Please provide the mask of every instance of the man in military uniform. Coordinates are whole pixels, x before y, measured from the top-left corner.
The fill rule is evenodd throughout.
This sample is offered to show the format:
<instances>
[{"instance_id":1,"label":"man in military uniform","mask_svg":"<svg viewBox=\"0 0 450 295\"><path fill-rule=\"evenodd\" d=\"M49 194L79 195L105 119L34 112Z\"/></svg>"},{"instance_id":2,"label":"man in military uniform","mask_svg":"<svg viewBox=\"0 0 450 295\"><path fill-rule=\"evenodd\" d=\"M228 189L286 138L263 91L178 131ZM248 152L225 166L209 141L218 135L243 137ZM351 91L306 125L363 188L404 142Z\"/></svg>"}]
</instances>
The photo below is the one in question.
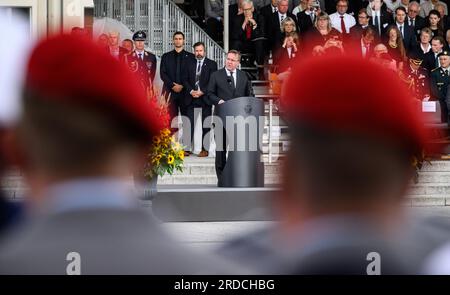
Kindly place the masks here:
<instances>
[{"instance_id":1,"label":"man in military uniform","mask_svg":"<svg viewBox=\"0 0 450 295\"><path fill-rule=\"evenodd\" d=\"M136 73L140 80L142 87L146 90L152 90L152 87L155 76L157 63L156 56L150 52L145 50L145 41L147 37L144 31L138 31L133 35L133 39L135 46L135 50L128 57L128 63L131 71Z\"/></svg>"},{"instance_id":2,"label":"man in military uniform","mask_svg":"<svg viewBox=\"0 0 450 295\"><path fill-rule=\"evenodd\" d=\"M422 100L430 94L429 79L428 71L422 66L424 60L416 54L412 54L409 59L409 66L405 67L403 71L403 80L407 83L408 87L415 98L419 100Z\"/></svg>"},{"instance_id":3,"label":"man in military uniform","mask_svg":"<svg viewBox=\"0 0 450 295\"><path fill-rule=\"evenodd\" d=\"M432 99L440 101L442 112L442 122L447 122L448 120L447 95L447 91L449 83L450 61L450 52L445 50L438 55L440 66L436 68L431 71L431 87L430 85Z\"/></svg>"}]
</instances>

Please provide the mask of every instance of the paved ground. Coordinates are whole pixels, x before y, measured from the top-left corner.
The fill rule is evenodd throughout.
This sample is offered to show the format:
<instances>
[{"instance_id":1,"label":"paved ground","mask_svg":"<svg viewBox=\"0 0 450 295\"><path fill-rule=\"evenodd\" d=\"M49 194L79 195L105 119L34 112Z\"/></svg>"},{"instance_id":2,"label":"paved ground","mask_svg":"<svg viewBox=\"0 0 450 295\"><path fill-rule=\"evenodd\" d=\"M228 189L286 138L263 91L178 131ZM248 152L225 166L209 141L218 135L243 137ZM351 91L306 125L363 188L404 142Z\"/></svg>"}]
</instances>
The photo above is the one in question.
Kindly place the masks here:
<instances>
[{"instance_id":1,"label":"paved ground","mask_svg":"<svg viewBox=\"0 0 450 295\"><path fill-rule=\"evenodd\" d=\"M242 235L251 231L269 226L274 224L274 222L266 221L244 221L240 222L173 222L165 223L164 225L174 238L185 243L198 251L214 251L214 249L222 245L226 241L236 236ZM442 215L448 217L450 223L450 206L446 207L420 207L408 208L407 210L413 214L422 215Z\"/></svg>"}]
</instances>

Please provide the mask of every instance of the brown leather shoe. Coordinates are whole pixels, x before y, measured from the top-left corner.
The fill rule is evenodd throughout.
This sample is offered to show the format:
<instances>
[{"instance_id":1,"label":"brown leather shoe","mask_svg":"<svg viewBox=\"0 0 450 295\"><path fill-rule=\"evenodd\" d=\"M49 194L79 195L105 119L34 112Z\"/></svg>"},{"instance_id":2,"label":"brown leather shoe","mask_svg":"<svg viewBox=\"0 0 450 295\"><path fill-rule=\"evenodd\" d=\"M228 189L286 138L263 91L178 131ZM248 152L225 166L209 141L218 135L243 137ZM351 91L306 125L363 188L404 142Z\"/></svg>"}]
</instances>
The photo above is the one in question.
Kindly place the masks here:
<instances>
[{"instance_id":1,"label":"brown leather shoe","mask_svg":"<svg viewBox=\"0 0 450 295\"><path fill-rule=\"evenodd\" d=\"M191 155L192 153L189 151L184 151L184 156L187 157Z\"/></svg>"},{"instance_id":2,"label":"brown leather shoe","mask_svg":"<svg viewBox=\"0 0 450 295\"><path fill-rule=\"evenodd\" d=\"M209 154L208 151L202 150L198 155L198 157L208 157Z\"/></svg>"}]
</instances>

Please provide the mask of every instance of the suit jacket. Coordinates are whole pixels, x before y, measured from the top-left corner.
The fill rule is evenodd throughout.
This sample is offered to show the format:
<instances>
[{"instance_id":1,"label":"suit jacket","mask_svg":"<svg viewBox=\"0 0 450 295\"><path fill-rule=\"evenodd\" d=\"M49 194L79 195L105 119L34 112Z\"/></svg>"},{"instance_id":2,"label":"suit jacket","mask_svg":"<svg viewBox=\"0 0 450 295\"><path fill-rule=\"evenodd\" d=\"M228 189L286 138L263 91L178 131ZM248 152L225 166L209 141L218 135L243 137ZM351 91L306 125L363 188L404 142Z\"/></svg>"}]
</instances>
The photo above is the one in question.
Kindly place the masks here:
<instances>
[{"instance_id":1,"label":"suit jacket","mask_svg":"<svg viewBox=\"0 0 450 295\"><path fill-rule=\"evenodd\" d=\"M277 73L281 73L287 71L289 68L294 66L298 60L300 54L298 51L295 53L291 53L291 57L289 57L289 54L287 49L283 48L282 49L278 51L276 55L274 57L274 64L277 65L276 72Z\"/></svg>"},{"instance_id":2,"label":"suit jacket","mask_svg":"<svg viewBox=\"0 0 450 295\"><path fill-rule=\"evenodd\" d=\"M212 104L217 105L221 99L225 101L235 98L249 96L254 96L252 87L246 73L240 70L236 70L236 86L235 90L230 83L225 68L223 68L215 72L211 75L208 86L208 98Z\"/></svg>"},{"instance_id":3,"label":"suit jacket","mask_svg":"<svg viewBox=\"0 0 450 295\"><path fill-rule=\"evenodd\" d=\"M297 18L299 30L301 34L302 34L313 28L314 25L310 16L305 13L307 12L303 11L302 11L297 14Z\"/></svg>"},{"instance_id":4,"label":"suit jacket","mask_svg":"<svg viewBox=\"0 0 450 295\"><path fill-rule=\"evenodd\" d=\"M281 47L283 41L279 41L284 39L284 35L281 31L280 26L281 26L278 14L278 12L276 12L271 15L271 19L269 31L271 32L269 38L268 38L270 43L271 41L270 48L274 51L275 51L280 47ZM287 11L286 16L291 18L295 21L296 26L298 30L297 20L296 16L289 12L288 13Z\"/></svg>"},{"instance_id":5,"label":"suit jacket","mask_svg":"<svg viewBox=\"0 0 450 295\"><path fill-rule=\"evenodd\" d=\"M385 10L381 9L380 12L380 27L381 33L380 37L382 37L384 36L389 25L394 23L393 17L392 14L391 14ZM374 21L372 16L371 19L369 21L370 24L374 25L373 21ZM378 33L378 28L376 28L376 29Z\"/></svg>"},{"instance_id":6,"label":"suit jacket","mask_svg":"<svg viewBox=\"0 0 450 295\"><path fill-rule=\"evenodd\" d=\"M231 24L230 33L231 44L235 44L241 42L251 42L254 38L264 37L265 26L265 22L263 16L255 12L253 15L253 19L255 20L257 24L256 28L251 31L250 39L247 40L246 31L241 28L244 22L245 18L244 14L238 15L235 16ZM237 46L233 46L230 48L241 50L238 48L232 48Z\"/></svg>"},{"instance_id":7,"label":"suit jacket","mask_svg":"<svg viewBox=\"0 0 450 295\"><path fill-rule=\"evenodd\" d=\"M264 32L263 32L265 37L268 38L270 37L270 33L271 33L269 29L271 28L272 15L273 13L272 9L271 4L268 4L260 9L259 13L263 16L265 24L264 28Z\"/></svg>"},{"instance_id":8,"label":"suit jacket","mask_svg":"<svg viewBox=\"0 0 450 295\"><path fill-rule=\"evenodd\" d=\"M193 54L184 50L179 54L181 54L180 75L179 79L177 82L176 73L177 68L176 55L176 50L171 51L163 54L161 58L160 69L160 75L163 82L163 92L171 94L171 99L178 100L182 100L185 94L184 89L180 93L176 93L171 90L174 82L178 84L182 84L182 80L183 70L185 64L189 59L194 58Z\"/></svg>"},{"instance_id":9,"label":"suit jacket","mask_svg":"<svg viewBox=\"0 0 450 295\"><path fill-rule=\"evenodd\" d=\"M347 43L345 49L346 47L346 52L351 52L356 56L363 57L363 47L361 43L361 40L362 36L358 39L352 39L351 43ZM369 46L369 50L364 57L365 58L367 59L373 56L373 49L376 45L377 44L375 41Z\"/></svg>"},{"instance_id":10,"label":"suit jacket","mask_svg":"<svg viewBox=\"0 0 450 295\"><path fill-rule=\"evenodd\" d=\"M185 96L183 103L186 106L192 104L193 98L190 93L195 87L196 74L197 66L197 59L192 59L187 62L183 77L183 85L186 91ZM200 100L207 105L211 105L210 101L207 97L208 86L211 74L218 70L217 69L218 67L216 62L205 57L202 67L199 83L200 90L205 94L201 97L195 99Z\"/></svg>"},{"instance_id":11,"label":"suit jacket","mask_svg":"<svg viewBox=\"0 0 450 295\"><path fill-rule=\"evenodd\" d=\"M420 30L426 26L427 24L425 19L418 15L417 15L414 21L414 31L417 37L418 36L420 35ZM409 25L409 18L407 15L406 21Z\"/></svg>"},{"instance_id":12,"label":"suit jacket","mask_svg":"<svg viewBox=\"0 0 450 295\"><path fill-rule=\"evenodd\" d=\"M434 52L431 49L429 52L424 55L424 62L423 60L424 65L423 66L431 73L432 70L438 67L437 63L436 65L436 60Z\"/></svg>"},{"instance_id":13,"label":"suit jacket","mask_svg":"<svg viewBox=\"0 0 450 295\"><path fill-rule=\"evenodd\" d=\"M360 39L362 36L363 29L361 25L360 24L356 24L356 25L350 28L350 39L354 41L356 40L360 40ZM376 29L373 25L369 24L368 27L372 27L371 28L376 30ZM377 43L379 42L377 41L373 41Z\"/></svg>"},{"instance_id":14,"label":"suit jacket","mask_svg":"<svg viewBox=\"0 0 450 295\"><path fill-rule=\"evenodd\" d=\"M408 22L405 22L403 30L403 42L405 49L407 53L410 53L414 51L417 45L417 38L413 28L410 26L409 26Z\"/></svg>"}]
</instances>

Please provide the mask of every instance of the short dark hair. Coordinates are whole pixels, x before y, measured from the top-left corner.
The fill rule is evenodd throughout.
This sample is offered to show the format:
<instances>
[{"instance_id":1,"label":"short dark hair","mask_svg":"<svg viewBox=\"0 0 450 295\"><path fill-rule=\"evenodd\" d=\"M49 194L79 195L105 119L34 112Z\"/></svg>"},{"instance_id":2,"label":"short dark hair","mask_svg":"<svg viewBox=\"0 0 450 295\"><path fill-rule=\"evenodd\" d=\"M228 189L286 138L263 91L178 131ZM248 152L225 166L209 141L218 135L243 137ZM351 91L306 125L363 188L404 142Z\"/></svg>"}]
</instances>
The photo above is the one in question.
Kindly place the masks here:
<instances>
[{"instance_id":1,"label":"short dark hair","mask_svg":"<svg viewBox=\"0 0 450 295\"><path fill-rule=\"evenodd\" d=\"M432 38L432 42L434 40L438 40L442 45L445 44L445 41L443 37L441 36L435 36Z\"/></svg>"},{"instance_id":2,"label":"short dark hair","mask_svg":"<svg viewBox=\"0 0 450 295\"><path fill-rule=\"evenodd\" d=\"M362 8L358 11L358 15L362 14L366 14L364 15L369 16L367 10L367 8Z\"/></svg>"},{"instance_id":3,"label":"short dark hair","mask_svg":"<svg viewBox=\"0 0 450 295\"><path fill-rule=\"evenodd\" d=\"M129 42L133 43L134 42L130 39L125 39L121 42Z\"/></svg>"},{"instance_id":4,"label":"short dark hair","mask_svg":"<svg viewBox=\"0 0 450 295\"><path fill-rule=\"evenodd\" d=\"M440 19L441 17L441 16L438 10L434 9L430 10L430 11L428 15L428 17L432 14L433 14L439 17Z\"/></svg>"},{"instance_id":5,"label":"short dark hair","mask_svg":"<svg viewBox=\"0 0 450 295\"><path fill-rule=\"evenodd\" d=\"M362 31L362 36L364 37L372 35L372 36L376 36L377 32L373 27L369 26L365 28Z\"/></svg>"},{"instance_id":6,"label":"short dark hair","mask_svg":"<svg viewBox=\"0 0 450 295\"><path fill-rule=\"evenodd\" d=\"M185 38L185 37L184 33L180 31L176 31L173 35L173 39L176 35L182 35L184 40Z\"/></svg>"},{"instance_id":7,"label":"short dark hair","mask_svg":"<svg viewBox=\"0 0 450 295\"><path fill-rule=\"evenodd\" d=\"M395 9L395 13L396 15L399 10L400 10L404 12L406 14L407 13L406 9L402 6L400 6Z\"/></svg>"},{"instance_id":8,"label":"short dark hair","mask_svg":"<svg viewBox=\"0 0 450 295\"><path fill-rule=\"evenodd\" d=\"M194 49L199 46L204 46L202 47L206 50L205 44L202 42L196 42L193 46Z\"/></svg>"}]
</instances>

